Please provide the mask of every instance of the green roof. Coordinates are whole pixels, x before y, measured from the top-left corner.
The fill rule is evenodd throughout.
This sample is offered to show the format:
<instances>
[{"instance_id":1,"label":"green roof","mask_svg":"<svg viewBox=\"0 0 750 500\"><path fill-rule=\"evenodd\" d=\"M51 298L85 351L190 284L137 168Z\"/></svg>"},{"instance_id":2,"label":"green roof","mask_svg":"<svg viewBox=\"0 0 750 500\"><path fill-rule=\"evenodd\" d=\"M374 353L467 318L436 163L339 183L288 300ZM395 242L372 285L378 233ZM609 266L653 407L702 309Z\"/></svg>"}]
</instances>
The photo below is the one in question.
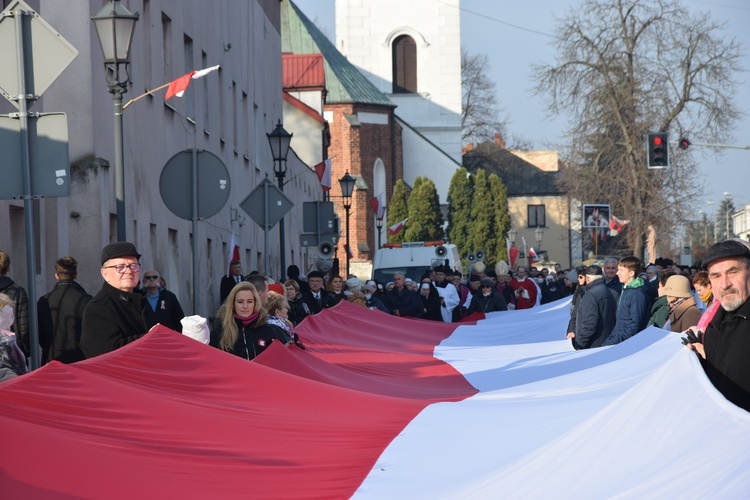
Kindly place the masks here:
<instances>
[{"instance_id":1,"label":"green roof","mask_svg":"<svg viewBox=\"0 0 750 500\"><path fill-rule=\"evenodd\" d=\"M395 107L394 103L376 87L352 64L338 51L333 43L290 1L283 1L281 5L281 22L282 52L302 54L322 53L324 60L327 93L326 104L336 104L353 103L381 105Z\"/></svg>"}]
</instances>

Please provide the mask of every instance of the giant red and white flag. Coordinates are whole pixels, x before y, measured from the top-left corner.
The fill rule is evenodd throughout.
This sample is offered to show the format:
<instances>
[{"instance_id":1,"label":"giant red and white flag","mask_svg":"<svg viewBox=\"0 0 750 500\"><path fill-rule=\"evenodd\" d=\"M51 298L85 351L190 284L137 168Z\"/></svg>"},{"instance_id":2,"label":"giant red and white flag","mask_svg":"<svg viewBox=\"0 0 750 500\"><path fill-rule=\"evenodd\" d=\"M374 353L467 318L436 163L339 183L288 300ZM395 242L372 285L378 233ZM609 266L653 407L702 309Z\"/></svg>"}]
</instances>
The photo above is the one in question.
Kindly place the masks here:
<instances>
[{"instance_id":1,"label":"giant red and white flag","mask_svg":"<svg viewBox=\"0 0 750 500\"><path fill-rule=\"evenodd\" d=\"M234 261L240 261L239 247L236 240L236 236L234 231L232 231L230 242L228 250L227 265L227 271L226 275L228 278L231 274L231 263Z\"/></svg>"},{"instance_id":2,"label":"giant red and white flag","mask_svg":"<svg viewBox=\"0 0 750 500\"><path fill-rule=\"evenodd\" d=\"M2 498L244 498L251 484L254 498L744 498L750 490L750 414L725 400L709 382L695 354L682 346L679 334L652 327L615 346L577 351L560 335L569 319L570 298L526 310L493 313L459 324L400 318L345 302L305 319L296 329L307 350L274 342L251 362L157 325L145 336L113 352L73 364L53 362L29 374L0 382L0 441L12 458L3 461L0 488ZM700 469L700 481L685 481L685 471Z\"/></svg>"},{"instance_id":3,"label":"giant red and white flag","mask_svg":"<svg viewBox=\"0 0 750 500\"><path fill-rule=\"evenodd\" d=\"M391 235L395 235L399 234L402 229L403 231L403 229L405 225L409 218L405 218L405 219L389 227L388 232Z\"/></svg>"},{"instance_id":4,"label":"giant red and white flag","mask_svg":"<svg viewBox=\"0 0 750 500\"><path fill-rule=\"evenodd\" d=\"M331 172L332 166L331 162L332 158L328 158L314 167L317 176L321 185L322 191L329 191L332 185L331 178L332 176Z\"/></svg>"},{"instance_id":5,"label":"giant red and white flag","mask_svg":"<svg viewBox=\"0 0 750 500\"><path fill-rule=\"evenodd\" d=\"M165 101L175 96L182 97L189 86L191 80L200 78L211 72L218 70L221 66L218 65L204 69L190 72L176 79L170 83L165 96Z\"/></svg>"}]
</instances>

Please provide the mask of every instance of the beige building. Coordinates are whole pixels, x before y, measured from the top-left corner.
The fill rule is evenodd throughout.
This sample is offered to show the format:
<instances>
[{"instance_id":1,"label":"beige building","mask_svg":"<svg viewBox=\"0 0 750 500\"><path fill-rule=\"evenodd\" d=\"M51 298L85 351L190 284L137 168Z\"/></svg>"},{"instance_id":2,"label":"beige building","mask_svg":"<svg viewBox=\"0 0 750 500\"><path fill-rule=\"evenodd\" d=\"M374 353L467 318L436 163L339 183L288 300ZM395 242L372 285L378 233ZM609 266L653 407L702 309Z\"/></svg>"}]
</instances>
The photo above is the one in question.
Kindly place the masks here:
<instances>
[{"instance_id":1,"label":"beige building","mask_svg":"<svg viewBox=\"0 0 750 500\"><path fill-rule=\"evenodd\" d=\"M487 141L469 150L464 154L463 165L471 174L481 167L488 173L496 173L507 188L508 204L511 221L510 238L521 251L517 264L528 264L527 254L529 248L533 248L539 257L560 264L565 268L574 264L571 236L570 203L565 193L558 187L559 167L559 159L556 151L511 151L506 149L498 136L495 141Z\"/></svg>"}]
</instances>

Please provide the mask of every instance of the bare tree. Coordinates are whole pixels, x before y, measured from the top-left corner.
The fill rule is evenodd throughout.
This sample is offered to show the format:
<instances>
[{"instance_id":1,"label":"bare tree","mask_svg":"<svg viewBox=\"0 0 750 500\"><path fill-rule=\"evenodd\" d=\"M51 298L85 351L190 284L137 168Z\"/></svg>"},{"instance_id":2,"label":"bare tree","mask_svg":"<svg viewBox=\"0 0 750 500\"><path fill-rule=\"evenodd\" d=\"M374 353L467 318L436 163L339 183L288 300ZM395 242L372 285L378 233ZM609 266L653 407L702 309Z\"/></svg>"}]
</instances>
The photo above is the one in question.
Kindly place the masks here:
<instances>
[{"instance_id":1,"label":"bare tree","mask_svg":"<svg viewBox=\"0 0 750 500\"><path fill-rule=\"evenodd\" d=\"M505 133L507 119L501 119L500 115L503 111L498 104L496 94L496 84L488 77L489 67L489 60L487 54L471 55L462 49L461 65L462 77L462 142L467 143L477 143L494 138L495 133Z\"/></svg>"},{"instance_id":2,"label":"bare tree","mask_svg":"<svg viewBox=\"0 0 750 500\"><path fill-rule=\"evenodd\" d=\"M536 92L548 96L552 114L567 112L573 115L567 145L568 166L562 181L569 194L585 203L610 203L614 214L631 221L627 233L629 251L642 258L647 226L653 223L660 238L669 237L685 216L693 197L699 190L696 165L689 152L671 148L671 170L659 171L647 170L645 144L647 131L672 131L674 136L686 133L705 142L715 142L730 132L740 115L734 100L741 50L740 43L721 34L725 25L713 21L707 13L693 14L674 0L608 0L604 2L586 0L561 21L555 43L558 48L558 64L535 67Z\"/></svg>"}]
</instances>

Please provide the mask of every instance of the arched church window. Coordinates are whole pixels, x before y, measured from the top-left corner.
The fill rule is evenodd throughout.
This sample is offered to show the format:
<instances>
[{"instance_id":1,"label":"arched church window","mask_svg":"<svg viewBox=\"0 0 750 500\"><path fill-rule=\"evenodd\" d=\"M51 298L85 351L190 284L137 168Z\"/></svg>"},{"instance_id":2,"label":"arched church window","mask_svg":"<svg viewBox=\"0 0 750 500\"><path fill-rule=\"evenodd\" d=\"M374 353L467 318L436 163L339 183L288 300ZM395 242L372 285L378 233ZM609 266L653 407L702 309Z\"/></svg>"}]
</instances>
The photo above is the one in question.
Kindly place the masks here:
<instances>
[{"instance_id":1,"label":"arched church window","mask_svg":"<svg viewBox=\"0 0 750 500\"><path fill-rule=\"evenodd\" d=\"M417 57L416 44L413 38L407 35L401 35L394 40L392 47L393 81L393 93L417 93Z\"/></svg>"}]
</instances>

